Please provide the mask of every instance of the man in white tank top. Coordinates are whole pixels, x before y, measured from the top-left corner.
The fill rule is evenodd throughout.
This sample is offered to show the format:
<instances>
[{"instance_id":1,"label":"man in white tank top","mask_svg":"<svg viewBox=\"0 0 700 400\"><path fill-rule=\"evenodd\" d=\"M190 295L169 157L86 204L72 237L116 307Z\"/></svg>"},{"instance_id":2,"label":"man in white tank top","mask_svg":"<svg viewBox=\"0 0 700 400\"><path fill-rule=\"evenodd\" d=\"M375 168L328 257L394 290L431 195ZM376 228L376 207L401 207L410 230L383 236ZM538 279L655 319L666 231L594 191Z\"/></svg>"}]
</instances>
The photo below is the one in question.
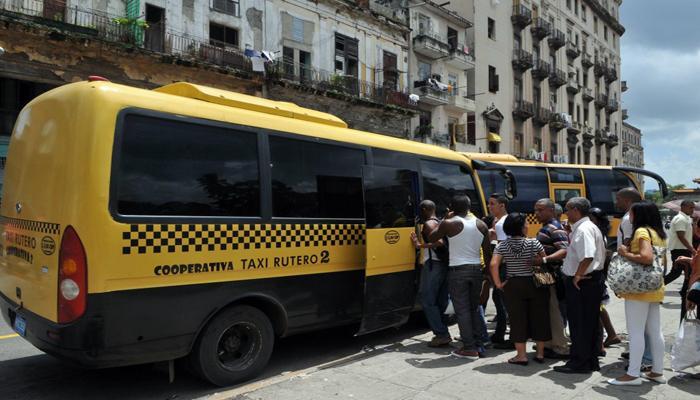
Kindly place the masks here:
<instances>
[{"instance_id":1,"label":"man in white tank top","mask_svg":"<svg viewBox=\"0 0 700 400\"><path fill-rule=\"evenodd\" d=\"M483 345L480 333L480 320L479 309L481 284L483 279L481 253L483 249L484 260L488 266L492 252L490 244L488 228L484 223L473 215L469 215L470 203L469 197L463 194L453 196L450 207L452 210L447 216L429 236L429 241L433 242L447 236L450 242L448 281L449 292L453 303L463 345L460 349L453 352L454 356L476 360L480 357L479 350Z\"/></svg>"}]
</instances>

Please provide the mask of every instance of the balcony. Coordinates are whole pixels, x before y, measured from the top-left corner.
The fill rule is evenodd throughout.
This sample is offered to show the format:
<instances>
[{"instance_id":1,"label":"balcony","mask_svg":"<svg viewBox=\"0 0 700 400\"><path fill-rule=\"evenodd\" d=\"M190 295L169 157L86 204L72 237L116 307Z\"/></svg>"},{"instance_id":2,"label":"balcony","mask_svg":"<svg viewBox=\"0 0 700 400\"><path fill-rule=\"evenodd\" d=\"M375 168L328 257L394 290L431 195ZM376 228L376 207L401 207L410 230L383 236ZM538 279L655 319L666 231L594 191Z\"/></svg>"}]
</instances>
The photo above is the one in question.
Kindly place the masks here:
<instances>
[{"instance_id":1,"label":"balcony","mask_svg":"<svg viewBox=\"0 0 700 400\"><path fill-rule=\"evenodd\" d=\"M621 81L621 90L622 92L626 92L628 89L627 81Z\"/></svg>"},{"instance_id":2,"label":"balcony","mask_svg":"<svg viewBox=\"0 0 700 400\"><path fill-rule=\"evenodd\" d=\"M420 97L420 102L426 104L434 106L438 106L448 104L449 100L447 90L442 90L429 82L430 80L426 79L421 81L415 81L414 84L415 91Z\"/></svg>"},{"instance_id":3,"label":"balcony","mask_svg":"<svg viewBox=\"0 0 700 400\"><path fill-rule=\"evenodd\" d=\"M619 110L619 102L615 99L609 99L609 100L606 106L606 110L610 113L611 113L615 112Z\"/></svg>"},{"instance_id":4,"label":"balcony","mask_svg":"<svg viewBox=\"0 0 700 400\"><path fill-rule=\"evenodd\" d=\"M533 66L531 72L532 78L541 81L545 79L549 76L550 65L546 62L541 59L534 60Z\"/></svg>"},{"instance_id":5,"label":"balcony","mask_svg":"<svg viewBox=\"0 0 700 400\"><path fill-rule=\"evenodd\" d=\"M561 31L557 29L553 29L551 35L548 39L548 43L550 47L555 51L563 47L566 43L566 38L565 34Z\"/></svg>"},{"instance_id":6,"label":"balcony","mask_svg":"<svg viewBox=\"0 0 700 400\"><path fill-rule=\"evenodd\" d=\"M627 120L629 116L628 113L628 109L623 109L622 112L622 118L623 120Z\"/></svg>"},{"instance_id":7,"label":"balcony","mask_svg":"<svg viewBox=\"0 0 700 400\"><path fill-rule=\"evenodd\" d=\"M549 123L550 130L558 131L559 130L567 127L568 123L564 117L561 113L552 113L551 116Z\"/></svg>"},{"instance_id":8,"label":"balcony","mask_svg":"<svg viewBox=\"0 0 700 400\"><path fill-rule=\"evenodd\" d=\"M532 54L524 50L520 49L513 49L513 55L512 64L515 70L523 72L528 69L533 67L533 58Z\"/></svg>"},{"instance_id":9,"label":"balcony","mask_svg":"<svg viewBox=\"0 0 700 400\"><path fill-rule=\"evenodd\" d=\"M590 102L590 101L594 100L593 91L592 89L586 87L582 87L582 100L586 103Z\"/></svg>"},{"instance_id":10,"label":"balcony","mask_svg":"<svg viewBox=\"0 0 700 400\"><path fill-rule=\"evenodd\" d=\"M369 6L370 10L388 19L403 25L408 25L408 18L409 10L405 6L399 7L393 7L389 5L382 4L376 1L370 1Z\"/></svg>"},{"instance_id":11,"label":"balcony","mask_svg":"<svg viewBox=\"0 0 700 400\"><path fill-rule=\"evenodd\" d=\"M598 109L602 109L608 105L608 99L607 95L603 94L597 94L594 100L595 100L595 105Z\"/></svg>"},{"instance_id":12,"label":"balcony","mask_svg":"<svg viewBox=\"0 0 700 400\"><path fill-rule=\"evenodd\" d=\"M552 26L550 22L546 21L544 18L538 17L539 18L534 18L532 23L531 30L531 35L535 41L539 41L550 35L552 30Z\"/></svg>"},{"instance_id":13,"label":"balcony","mask_svg":"<svg viewBox=\"0 0 700 400\"><path fill-rule=\"evenodd\" d=\"M266 78L270 81L326 92L332 92L382 105L392 105L408 109L415 110L416 106L409 101L409 93L400 91L392 88L360 80L353 76L345 76L319 69L315 69L303 64L286 62L279 60L267 67Z\"/></svg>"},{"instance_id":14,"label":"balcony","mask_svg":"<svg viewBox=\"0 0 700 400\"><path fill-rule=\"evenodd\" d=\"M541 107L536 109L533 118L533 123L539 126L543 126L549 123L552 117L552 113L550 109Z\"/></svg>"},{"instance_id":15,"label":"balcony","mask_svg":"<svg viewBox=\"0 0 700 400\"><path fill-rule=\"evenodd\" d=\"M608 67L605 73L605 82L609 84L617 80L618 76L617 75L617 70L613 67Z\"/></svg>"},{"instance_id":16,"label":"balcony","mask_svg":"<svg viewBox=\"0 0 700 400\"><path fill-rule=\"evenodd\" d=\"M513 115L515 119L524 121L534 116L534 107L533 103L527 101L521 100L515 100L513 107Z\"/></svg>"},{"instance_id":17,"label":"balcony","mask_svg":"<svg viewBox=\"0 0 700 400\"><path fill-rule=\"evenodd\" d=\"M580 91L580 87L578 83L573 79L569 79L566 86L567 92L571 93L572 94L576 94Z\"/></svg>"},{"instance_id":18,"label":"balcony","mask_svg":"<svg viewBox=\"0 0 700 400\"><path fill-rule=\"evenodd\" d=\"M551 87L558 88L562 86L567 83L566 73L562 70L554 67L550 67L549 80L549 84Z\"/></svg>"},{"instance_id":19,"label":"balcony","mask_svg":"<svg viewBox=\"0 0 700 400\"><path fill-rule=\"evenodd\" d=\"M587 70L594 65L594 63L592 57L585 51L583 51L581 55L581 63L584 70Z\"/></svg>"},{"instance_id":20,"label":"balcony","mask_svg":"<svg viewBox=\"0 0 700 400\"><path fill-rule=\"evenodd\" d=\"M566 55L575 60L580 54L581 53L579 48L578 45L570 41L568 41L566 45Z\"/></svg>"},{"instance_id":21,"label":"balcony","mask_svg":"<svg viewBox=\"0 0 700 400\"><path fill-rule=\"evenodd\" d=\"M606 144L607 142L609 132L607 130L603 129L596 129L595 132L595 144L597 145Z\"/></svg>"},{"instance_id":22,"label":"balcony","mask_svg":"<svg viewBox=\"0 0 700 400\"><path fill-rule=\"evenodd\" d=\"M521 30L532 23L532 14L530 9L520 3L519 5L513 5L513 11L511 19L513 25Z\"/></svg>"},{"instance_id":23,"label":"balcony","mask_svg":"<svg viewBox=\"0 0 700 400\"><path fill-rule=\"evenodd\" d=\"M426 30L422 30L413 40L413 50L417 53L431 59L436 59L450 56L450 45L438 34L434 32Z\"/></svg>"},{"instance_id":24,"label":"balcony","mask_svg":"<svg viewBox=\"0 0 700 400\"><path fill-rule=\"evenodd\" d=\"M613 134L612 134L608 136L606 143L605 143L608 148L612 148L618 145L619 143L619 139L617 135Z\"/></svg>"},{"instance_id":25,"label":"balcony","mask_svg":"<svg viewBox=\"0 0 700 400\"><path fill-rule=\"evenodd\" d=\"M582 128L581 124L577 121L573 121L570 125L567 126L567 133L572 134L577 134L581 132Z\"/></svg>"},{"instance_id":26,"label":"balcony","mask_svg":"<svg viewBox=\"0 0 700 400\"><path fill-rule=\"evenodd\" d=\"M593 129L589 126L583 126L582 132L582 136L584 140L584 141L588 141L592 140L595 136L594 135Z\"/></svg>"},{"instance_id":27,"label":"balcony","mask_svg":"<svg viewBox=\"0 0 700 400\"><path fill-rule=\"evenodd\" d=\"M473 99L467 98L469 97L457 92L453 94L448 94L448 102L444 107L450 111L462 113L465 112L471 112L475 111L475 103Z\"/></svg>"},{"instance_id":28,"label":"balcony","mask_svg":"<svg viewBox=\"0 0 700 400\"><path fill-rule=\"evenodd\" d=\"M470 47L459 44L459 45L455 47L450 50L450 56L444 60L449 66L463 70L467 70L474 69L475 66L474 59L471 53Z\"/></svg>"},{"instance_id":29,"label":"balcony","mask_svg":"<svg viewBox=\"0 0 700 400\"><path fill-rule=\"evenodd\" d=\"M607 70L607 66L605 62L597 61L596 61L594 65L594 72L595 76L599 78L600 77L606 74Z\"/></svg>"}]
</instances>

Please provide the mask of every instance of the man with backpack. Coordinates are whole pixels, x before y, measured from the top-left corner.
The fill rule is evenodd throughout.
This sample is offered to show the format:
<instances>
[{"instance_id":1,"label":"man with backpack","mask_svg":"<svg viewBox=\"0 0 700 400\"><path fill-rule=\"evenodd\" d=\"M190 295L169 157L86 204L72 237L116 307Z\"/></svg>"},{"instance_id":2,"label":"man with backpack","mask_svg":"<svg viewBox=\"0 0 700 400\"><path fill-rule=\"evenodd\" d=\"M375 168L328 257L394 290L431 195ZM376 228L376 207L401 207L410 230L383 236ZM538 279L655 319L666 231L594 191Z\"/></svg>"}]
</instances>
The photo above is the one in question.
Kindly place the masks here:
<instances>
[{"instance_id":1,"label":"man with backpack","mask_svg":"<svg viewBox=\"0 0 700 400\"><path fill-rule=\"evenodd\" d=\"M430 200L425 200L420 203L420 216L423 226L420 241L414 232L411 236L415 247L423 250L421 262L423 266L420 277L419 292L419 298L427 320L434 335L428 346L433 347L439 347L449 345L452 341L443 317L444 312L448 304L447 269L449 258L446 240L442 239L432 243L428 241L428 234L436 229L440 222L436 215L436 204Z\"/></svg>"}]
</instances>

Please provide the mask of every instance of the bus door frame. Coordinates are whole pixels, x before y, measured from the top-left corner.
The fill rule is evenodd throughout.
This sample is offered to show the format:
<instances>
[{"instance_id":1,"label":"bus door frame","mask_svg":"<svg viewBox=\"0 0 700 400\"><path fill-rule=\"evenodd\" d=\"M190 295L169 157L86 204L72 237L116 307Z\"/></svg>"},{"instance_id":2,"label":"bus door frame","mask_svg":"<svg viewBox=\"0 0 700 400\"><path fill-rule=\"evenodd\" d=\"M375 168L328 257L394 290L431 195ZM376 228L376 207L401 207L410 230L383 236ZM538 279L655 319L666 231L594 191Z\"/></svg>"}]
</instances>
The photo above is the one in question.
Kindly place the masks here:
<instances>
[{"instance_id":1,"label":"bus door frame","mask_svg":"<svg viewBox=\"0 0 700 400\"><path fill-rule=\"evenodd\" d=\"M355 335L361 335L404 324L408 319L415 306L417 287L415 267L417 253L410 235L417 230L416 220L406 221L400 226L369 226L373 223L368 218L365 233L365 279L362 318L359 330ZM420 198L419 173L409 169L366 165L363 169L363 186L366 217L371 211L376 195L368 192L379 179L381 174L383 179L393 175L392 184L402 186L409 194L407 206L412 206L414 215L417 216Z\"/></svg>"},{"instance_id":2,"label":"bus door frame","mask_svg":"<svg viewBox=\"0 0 700 400\"><path fill-rule=\"evenodd\" d=\"M581 175L582 179L582 183L553 183L550 174L550 167L545 170L547 170L547 177L549 184L549 195L553 202L558 203L555 194L556 190L578 190L580 193L580 197L587 198L585 176L583 170L580 168L569 168L572 169L578 169ZM551 167L555 169L558 167ZM567 168L565 167L559 167L562 168ZM563 214L563 219L565 216Z\"/></svg>"}]
</instances>

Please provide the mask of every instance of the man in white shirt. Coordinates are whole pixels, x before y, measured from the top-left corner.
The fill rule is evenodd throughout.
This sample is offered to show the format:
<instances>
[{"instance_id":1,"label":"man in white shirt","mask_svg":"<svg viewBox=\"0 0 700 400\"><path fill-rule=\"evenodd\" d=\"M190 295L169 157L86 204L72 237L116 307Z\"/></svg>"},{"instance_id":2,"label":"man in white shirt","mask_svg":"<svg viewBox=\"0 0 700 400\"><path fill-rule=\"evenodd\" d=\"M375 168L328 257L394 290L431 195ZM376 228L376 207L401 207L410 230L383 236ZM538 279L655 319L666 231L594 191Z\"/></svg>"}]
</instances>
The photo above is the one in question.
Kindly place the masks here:
<instances>
[{"instance_id":1,"label":"man in white shirt","mask_svg":"<svg viewBox=\"0 0 700 400\"><path fill-rule=\"evenodd\" d=\"M569 247L561 270L565 276L567 312L572 343L570 350L570 359L565 365L554 367L555 371L565 373L587 373L600 370L600 366L597 357L599 348L598 337L598 327L600 312L600 304L603 292L603 270L606 252L605 244L602 234L595 224L589 219L588 215L591 204L586 198L574 197L567 202L565 211L572 228Z\"/></svg>"},{"instance_id":2,"label":"man in white shirt","mask_svg":"<svg viewBox=\"0 0 700 400\"><path fill-rule=\"evenodd\" d=\"M683 264L676 265L675 261L681 256L690 257L695 256L696 251L692 245L693 227L692 216L695 209L695 203L690 200L685 200L681 202L681 210L672 220L669 234L668 247L671 253L672 265L671 271L663 278L666 285L672 282L682 274L686 274L684 280L680 293L682 299L686 298L689 281L690 271L687 265ZM681 321L685 318L686 311L685 302L682 302L681 313Z\"/></svg>"}]
</instances>

